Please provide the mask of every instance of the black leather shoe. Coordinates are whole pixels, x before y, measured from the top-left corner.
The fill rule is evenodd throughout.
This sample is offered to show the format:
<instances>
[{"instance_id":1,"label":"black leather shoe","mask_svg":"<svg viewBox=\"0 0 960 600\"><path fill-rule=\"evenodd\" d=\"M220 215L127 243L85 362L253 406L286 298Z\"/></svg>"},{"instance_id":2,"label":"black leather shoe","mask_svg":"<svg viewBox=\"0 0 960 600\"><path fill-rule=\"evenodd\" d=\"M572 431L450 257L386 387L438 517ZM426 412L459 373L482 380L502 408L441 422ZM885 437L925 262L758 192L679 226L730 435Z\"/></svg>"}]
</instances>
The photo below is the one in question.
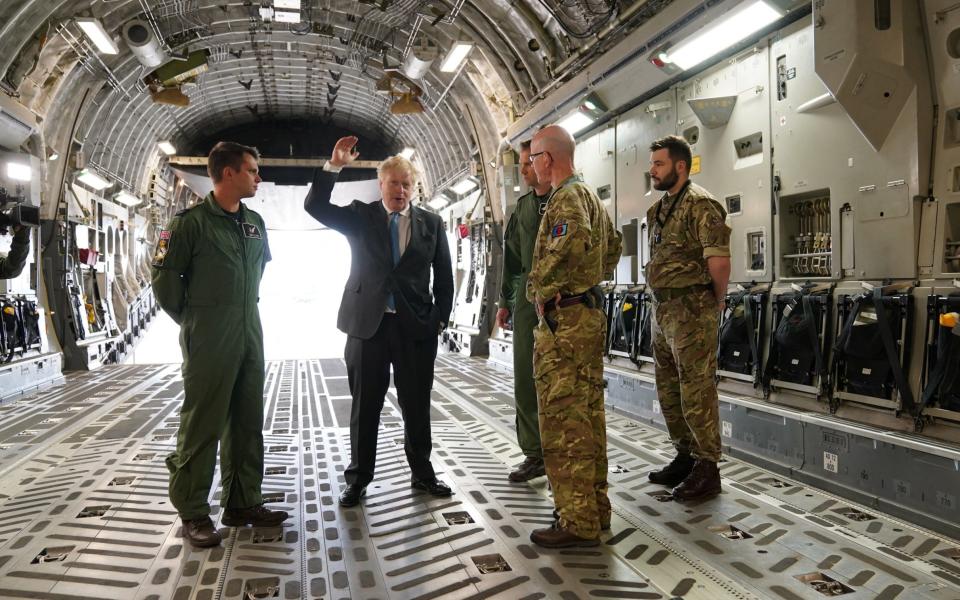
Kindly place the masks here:
<instances>
[{"instance_id":1,"label":"black leather shoe","mask_svg":"<svg viewBox=\"0 0 960 600\"><path fill-rule=\"evenodd\" d=\"M697 460L692 472L680 485L673 489L672 494L673 498L678 501L703 500L715 497L721 493L721 479L718 468L717 463L705 460Z\"/></svg>"},{"instance_id":2,"label":"black leather shoe","mask_svg":"<svg viewBox=\"0 0 960 600\"><path fill-rule=\"evenodd\" d=\"M437 497L449 497L453 493L450 487L436 479L431 480L411 480L411 486L415 489L425 491L431 495Z\"/></svg>"},{"instance_id":3,"label":"black leather shoe","mask_svg":"<svg viewBox=\"0 0 960 600\"><path fill-rule=\"evenodd\" d=\"M352 484L348 484L339 497L339 505L345 507L350 507L358 505L361 499L366 493L366 487L356 483Z\"/></svg>"},{"instance_id":4,"label":"black leather shoe","mask_svg":"<svg viewBox=\"0 0 960 600\"><path fill-rule=\"evenodd\" d=\"M656 484L668 486L672 488L676 486L686 479L693 469L695 461L693 457L688 454L678 454L670 463L660 470L650 472L648 476L650 481Z\"/></svg>"},{"instance_id":5,"label":"black leather shoe","mask_svg":"<svg viewBox=\"0 0 960 600\"><path fill-rule=\"evenodd\" d=\"M514 471L509 474L508 479L513 482L525 482L545 475L545 465L542 458L534 457L527 457Z\"/></svg>"},{"instance_id":6,"label":"black leather shoe","mask_svg":"<svg viewBox=\"0 0 960 600\"><path fill-rule=\"evenodd\" d=\"M189 520L182 520L182 534L193 546L202 548L218 546L221 542L221 535L214 527L213 523L209 516L206 516L195 519Z\"/></svg>"},{"instance_id":7,"label":"black leather shoe","mask_svg":"<svg viewBox=\"0 0 960 600\"><path fill-rule=\"evenodd\" d=\"M242 527L246 526L261 527L273 527L278 526L290 516L286 511L270 510L261 505L241 509L231 508L226 509L221 520L222 524L231 527Z\"/></svg>"}]
</instances>

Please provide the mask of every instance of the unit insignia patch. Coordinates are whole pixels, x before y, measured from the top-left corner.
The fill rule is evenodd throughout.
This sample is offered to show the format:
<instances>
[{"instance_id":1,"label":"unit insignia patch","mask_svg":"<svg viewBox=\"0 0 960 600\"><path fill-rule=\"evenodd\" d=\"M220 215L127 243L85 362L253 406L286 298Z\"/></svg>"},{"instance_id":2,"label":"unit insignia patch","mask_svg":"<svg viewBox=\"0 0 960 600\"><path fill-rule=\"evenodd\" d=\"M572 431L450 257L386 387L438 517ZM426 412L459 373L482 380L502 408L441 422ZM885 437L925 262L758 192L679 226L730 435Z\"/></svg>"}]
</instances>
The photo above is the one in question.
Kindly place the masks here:
<instances>
[{"instance_id":1,"label":"unit insignia patch","mask_svg":"<svg viewBox=\"0 0 960 600\"><path fill-rule=\"evenodd\" d=\"M243 223L242 226L245 237L253 239L262 239L262 235L259 227L255 224L247 223Z\"/></svg>"}]
</instances>

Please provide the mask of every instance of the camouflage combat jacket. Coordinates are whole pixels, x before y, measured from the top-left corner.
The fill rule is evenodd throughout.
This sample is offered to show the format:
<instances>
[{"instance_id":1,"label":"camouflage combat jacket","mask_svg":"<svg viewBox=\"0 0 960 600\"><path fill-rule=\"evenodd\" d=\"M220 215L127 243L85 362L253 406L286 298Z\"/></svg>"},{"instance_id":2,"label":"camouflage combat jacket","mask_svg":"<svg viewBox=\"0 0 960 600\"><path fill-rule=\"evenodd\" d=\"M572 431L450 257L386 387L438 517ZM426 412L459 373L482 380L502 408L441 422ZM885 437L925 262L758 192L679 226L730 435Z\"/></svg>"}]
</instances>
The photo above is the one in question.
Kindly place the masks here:
<instances>
[{"instance_id":1,"label":"camouflage combat jacket","mask_svg":"<svg viewBox=\"0 0 960 600\"><path fill-rule=\"evenodd\" d=\"M707 267L707 257L730 257L729 243L731 230L725 223L726 212L705 188L691 182L675 198L665 195L648 210L647 217L650 260L645 267L646 281L653 289L682 288L697 285L712 285L712 280Z\"/></svg>"},{"instance_id":2,"label":"camouflage combat jacket","mask_svg":"<svg viewBox=\"0 0 960 600\"><path fill-rule=\"evenodd\" d=\"M616 265L620 257L622 244L621 235L614 227L602 203L593 191L575 175L562 182L549 199L537 236L532 267L528 276L527 297L531 302L541 302L551 299L558 293L565 296L580 294L603 281L612 279Z\"/></svg>"}]
</instances>

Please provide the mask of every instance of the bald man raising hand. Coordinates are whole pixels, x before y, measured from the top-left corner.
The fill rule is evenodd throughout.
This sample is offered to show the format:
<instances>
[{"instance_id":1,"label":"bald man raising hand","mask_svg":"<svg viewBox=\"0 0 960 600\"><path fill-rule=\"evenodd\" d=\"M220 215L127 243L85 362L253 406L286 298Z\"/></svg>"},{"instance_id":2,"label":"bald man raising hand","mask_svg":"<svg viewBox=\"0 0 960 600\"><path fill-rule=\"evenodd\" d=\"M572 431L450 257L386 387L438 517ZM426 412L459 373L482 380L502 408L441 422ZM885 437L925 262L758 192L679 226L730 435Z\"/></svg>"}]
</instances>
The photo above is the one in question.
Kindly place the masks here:
<instances>
[{"instance_id":1,"label":"bald man raising hand","mask_svg":"<svg viewBox=\"0 0 960 600\"><path fill-rule=\"evenodd\" d=\"M555 125L537 132L532 141L530 159L540 181L549 181L554 189L541 222L534 251L533 264L528 277L527 298L536 304L540 322L534 332L534 368L544 462L554 496L556 520L552 527L533 531L530 540L541 546L556 548L599 545L599 531L610 527L611 508L607 493L607 465L604 403L603 356L607 329L599 283L612 278L621 253L621 238L597 195L575 174L574 160L575 142L567 131Z\"/></svg>"}]
</instances>

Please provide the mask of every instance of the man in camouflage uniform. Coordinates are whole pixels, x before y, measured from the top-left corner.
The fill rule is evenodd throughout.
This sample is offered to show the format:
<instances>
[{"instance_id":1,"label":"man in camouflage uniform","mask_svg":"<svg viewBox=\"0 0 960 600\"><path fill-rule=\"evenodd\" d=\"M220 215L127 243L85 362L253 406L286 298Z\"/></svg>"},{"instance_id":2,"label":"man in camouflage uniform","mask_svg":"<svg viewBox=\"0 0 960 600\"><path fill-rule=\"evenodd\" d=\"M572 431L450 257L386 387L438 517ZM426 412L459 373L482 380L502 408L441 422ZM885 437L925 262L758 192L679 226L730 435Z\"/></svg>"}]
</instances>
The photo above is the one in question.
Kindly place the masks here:
<instances>
[{"instance_id":1,"label":"man in camouflage uniform","mask_svg":"<svg viewBox=\"0 0 960 600\"><path fill-rule=\"evenodd\" d=\"M498 327L505 328L512 313L514 380L514 390L516 410L516 423L518 442L526 458L509 476L510 481L523 482L545 475L539 428L537 398L533 375L533 332L538 320L534 307L526 298L527 275L531 268L536 237L550 190L550 181L540 182L529 160L530 141L521 143L520 160L521 174L530 191L519 199L515 209L508 222L504 236L504 254L501 289L497 319Z\"/></svg>"},{"instance_id":2,"label":"man in camouflage uniform","mask_svg":"<svg viewBox=\"0 0 960 600\"><path fill-rule=\"evenodd\" d=\"M552 527L533 531L530 541L545 547L593 546L599 544L599 531L610 526L611 508L607 493L607 464L604 401L603 356L606 338L606 321L598 284L612 277L621 252L621 239L599 198L574 174L574 139L559 126L549 126L533 137L530 159L540 181L549 181L555 190L549 201L539 229L527 289L528 300L536 304L540 322L534 332L534 371L539 407L540 428L546 472L554 494L556 520Z\"/></svg>"},{"instance_id":3,"label":"man in camouflage uniform","mask_svg":"<svg viewBox=\"0 0 960 600\"><path fill-rule=\"evenodd\" d=\"M668 136L651 144L650 173L654 188L667 193L648 210L650 259L646 266L646 280L653 297L652 325L656 383L660 405L670 436L678 454L665 468L648 474L652 482L672 487L675 500L708 499L721 493L721 482L717 464L721 455L718 397L716 385L718 326L730 272L729 228L725 223L725 211L709 192L689 180L690 147L682 137Z\"/></svg>"}]
</instances>

